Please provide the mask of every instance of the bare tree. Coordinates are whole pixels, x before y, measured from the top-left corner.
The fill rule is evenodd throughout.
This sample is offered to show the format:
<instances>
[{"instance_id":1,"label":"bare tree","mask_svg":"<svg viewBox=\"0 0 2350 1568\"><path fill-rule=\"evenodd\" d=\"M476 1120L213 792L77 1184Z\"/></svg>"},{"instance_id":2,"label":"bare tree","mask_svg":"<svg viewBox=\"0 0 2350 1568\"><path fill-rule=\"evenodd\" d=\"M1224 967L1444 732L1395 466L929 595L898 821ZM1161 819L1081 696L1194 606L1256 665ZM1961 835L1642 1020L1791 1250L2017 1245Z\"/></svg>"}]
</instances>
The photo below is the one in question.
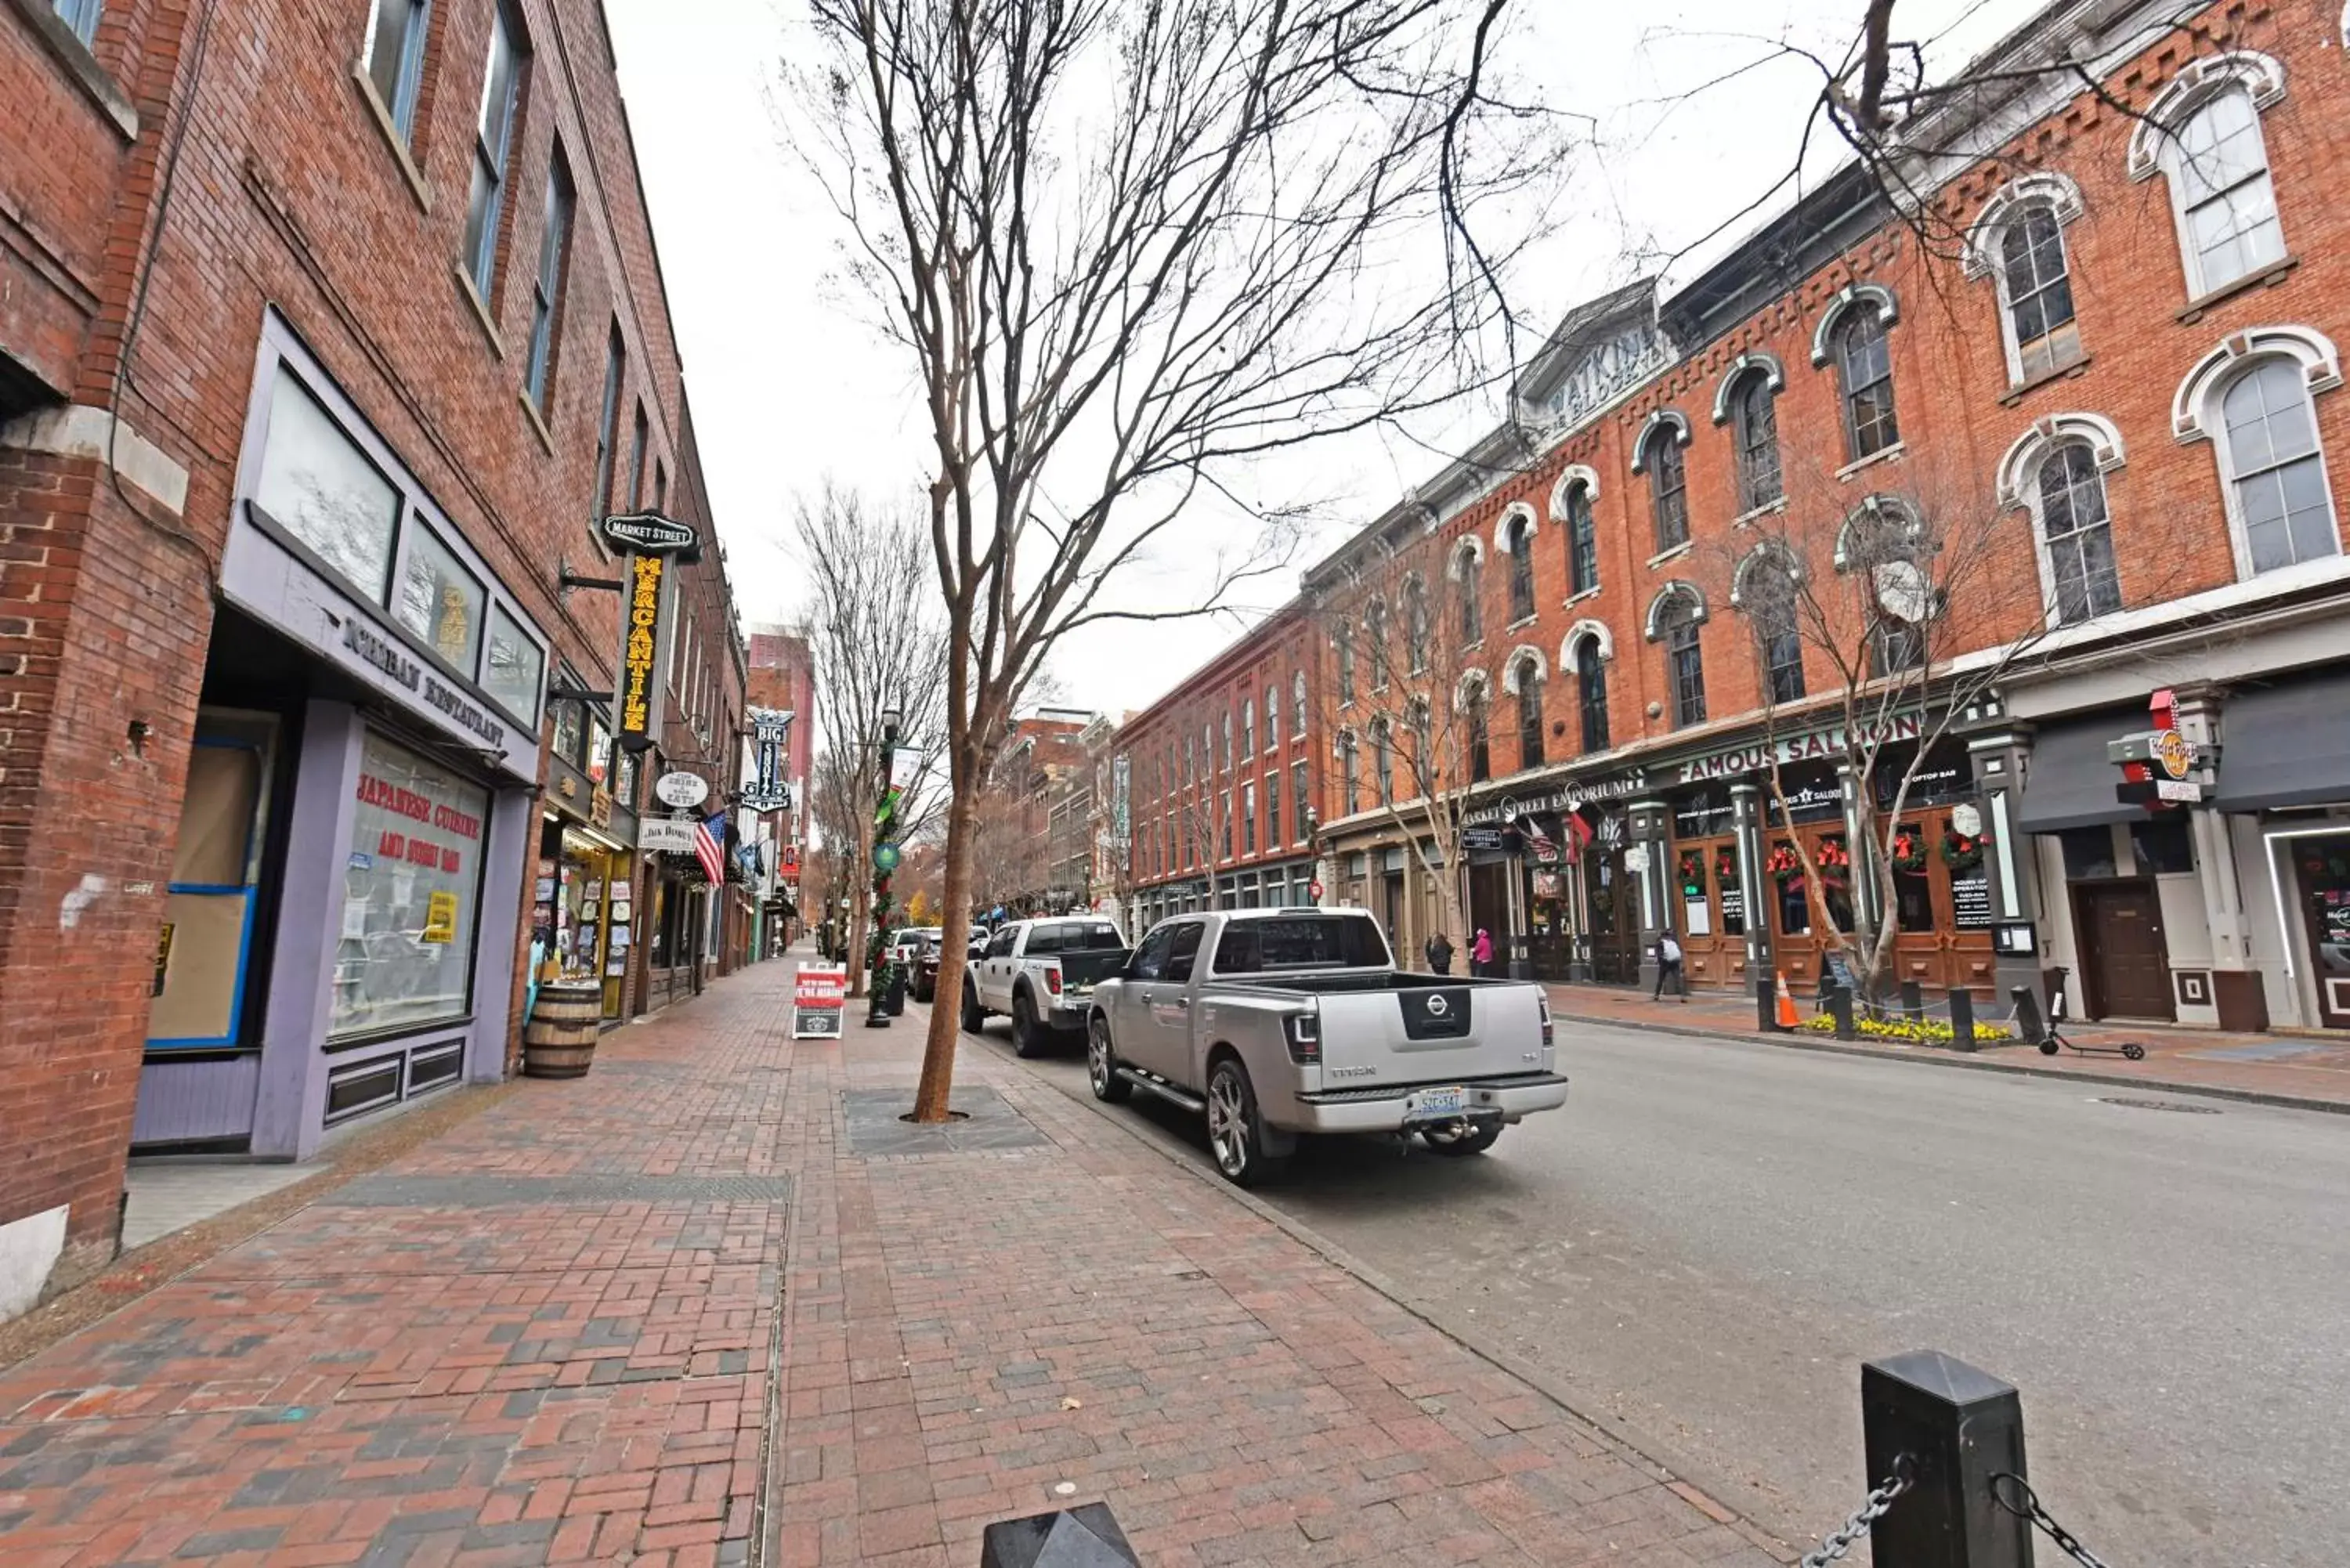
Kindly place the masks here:
<instances>
[{"instance_id":1,"label":"bare tree","mask_svg":"<svg viewBox=\"0 0 2350 1568\"><path fill-rule=\"evenodd\" d=\"M1482 572L1461 554L1480 547L1466 535L1448 557L1413 524L1404 537L1369 541L1339 585L1324 592L1318 630L1333 651L1336 683L1326 724L1361 787L1408 842L1413 860L1438 890L1443 929L1456 937L1466 932L1463 842L1476 792L1493 775L1492 725L1497 696L1533 702L1537 750L1544 732L1540 713L1546 663L1508 665L1509 647L1490 650L1483 634Z\"/></svg>"},{"instance_id":2,"label":"bare tree","mask_svg":"<svg viewBox=\"0 0 2350 1568\"><path fill-rule=\"evenodd\" d=\"M1898 930L1897 872L1936 846L1904 843L1911 800L1936 749L1969 711L2043 659L2053 628L2120 605L2115 561L2102 524L2078 537L2094 542L2054 561L2046 589L2017 514L2023 501L1915 457L1904 462L1901 485L1856 499L1830 475L1790 473L1785 503L1713 550L1716 602L1725 597L1753 640L1763 703L1767 831L1804 880L1824 942L1846 952L1865 991L1880 995L1888 977ZM1856 842L1845 850L1850 865L1825 865L1795 827L1783 736L1821 736L1804 749L1806 761L1836 764L1856 782L1850 806ZM1669 587L1657 617L1671 677L1678 636L1691 635L1702 602L1674 600Z\"/></svg>"},{"instance_id":3,"label":"bare tree","mask_svg":"<svg viewBox=\"0 0 2350 1568\"><path fill-rule=\"evenodd\" d=\"M854 860L840 879L848 902L844 951L864 954L873 911L869 868L882 787L879 750L885 711L900 714L901 738L921 753L920 775L900 801L899 836L910 842L943 815L944 792L938 787L946 652L934 604L915 565L927 549L925 524L910 506L891 510L828 485L795 508L795 528L811 596L801 632L824 679L816 684L815 719L826 747L816 762L813 805L828 850ZM857 965L851 984L861 995L866 969Z\"/></svg>"},{"instance_id":4,"label":"bare tree","mask_svg":"<svg viewBox=\"0 0 2350 1568\"><path fill-rule=\"evenodd\" d=\"M1524 175L1500 139L1462 134L1488 115L1476 71L1490 18L1467 0L1294 0L1256 7L1190 0L810 0L826 61L797 79L807 133L826 149L818 168L856 238L855 274L914 369L932 450L929 491L931 556L947 617L948 921L942 987L959 984L983 779L1033 672L1059 638L1104 620L1201 613L1282 554L1243 548L1192 609L1134 608L1114 590L1236 462L1449 400L1458 332L1485 306L1446 287L1440 262L1426 290L1399 283L1455 232L1446 221ZM932 1018L915 1116L945 1119L957 1033L944 1009Z\"/></svg>"}]
</instances>

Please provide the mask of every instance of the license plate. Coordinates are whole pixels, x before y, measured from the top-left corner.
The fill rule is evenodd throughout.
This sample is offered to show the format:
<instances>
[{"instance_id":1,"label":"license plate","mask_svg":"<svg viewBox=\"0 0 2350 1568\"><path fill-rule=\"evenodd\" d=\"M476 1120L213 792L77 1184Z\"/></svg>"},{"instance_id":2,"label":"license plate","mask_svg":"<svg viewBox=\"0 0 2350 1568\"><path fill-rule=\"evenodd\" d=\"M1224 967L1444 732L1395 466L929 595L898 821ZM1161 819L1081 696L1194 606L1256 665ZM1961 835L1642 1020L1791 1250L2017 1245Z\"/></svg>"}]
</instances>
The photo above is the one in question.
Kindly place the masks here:
<instances>
[{"instance_id":1,"label":"license plate","mask_svg":"<svg viewBox=\"0 0 2350 1568\"><path fill-rule=\"evenodd\" d=\"M1464 1107L1465 1091L1459 1086L1419 1091L1414 1098L1413 1114L1422 1116L1450 1116L1461 1115Z\"/></svg>"}]
</instances>

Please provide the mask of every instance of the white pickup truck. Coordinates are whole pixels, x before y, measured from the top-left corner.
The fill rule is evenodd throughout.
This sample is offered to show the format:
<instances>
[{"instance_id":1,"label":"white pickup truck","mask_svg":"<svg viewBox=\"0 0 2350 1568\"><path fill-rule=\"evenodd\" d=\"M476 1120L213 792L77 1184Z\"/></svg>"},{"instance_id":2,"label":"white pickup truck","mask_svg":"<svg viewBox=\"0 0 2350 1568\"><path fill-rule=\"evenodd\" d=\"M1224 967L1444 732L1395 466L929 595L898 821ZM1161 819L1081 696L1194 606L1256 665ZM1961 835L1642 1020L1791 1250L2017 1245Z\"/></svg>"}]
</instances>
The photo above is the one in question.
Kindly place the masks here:
<instances>
[{"instance_id":1,"label":"white pickup truck","mask_svg":"<svg viewBox=\"0 0 2350 1568\"><path fill-rule=\"evenodd\" d=\"M1075 1033L1084 1029L1088 1003L1097 981L1123 967L1128 952L1116 926L1107 920L1087 917L1014 920L995 930L983 953L966 963L960 1026L976 1033L991 1014L1008 1014L1013 1020L1015 1052L1024 1058L1041 1054L1056 1033Z\"/></svg>"},{"instance_id":2,"label":"white pickup truck","mask_svg":"<svg viewBox=\"0 0 2350 1568\"><path fill-rule=\"evenodd\" d=\"M1523 1116L1564 1106L1568 1081L1558 1074L1547 995L1538 984L1398 971L1377 922L1365 911L1271 909L1179 916L1152 928L1116 975L1095 988L1087 1017L1089 1080L1097 1098L1119 1103L1139 1088L1206 1116L1212 1158L1225 1178L1245 1187L1274 1175L1304 1133L1416 1132L1432 1150L1455 1157L1481 1153Z\"/></svg>"}]
</instances>

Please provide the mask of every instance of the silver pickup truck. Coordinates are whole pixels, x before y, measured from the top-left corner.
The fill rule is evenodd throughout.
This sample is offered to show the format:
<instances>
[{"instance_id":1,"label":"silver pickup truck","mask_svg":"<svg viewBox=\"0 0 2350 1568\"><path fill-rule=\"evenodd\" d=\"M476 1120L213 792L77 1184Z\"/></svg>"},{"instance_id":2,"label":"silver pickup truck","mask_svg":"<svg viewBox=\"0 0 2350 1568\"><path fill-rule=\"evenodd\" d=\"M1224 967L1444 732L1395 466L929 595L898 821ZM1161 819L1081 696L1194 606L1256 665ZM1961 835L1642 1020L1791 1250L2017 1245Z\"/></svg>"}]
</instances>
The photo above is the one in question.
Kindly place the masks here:
<instances>
[{"instance_id":1,"label":"silver pickup truck","mask_svg":"<svg viewBox=\"0 0 2350 1568\"><path fill-rule=\"evenodd\" d=\"M1554 1026L1539 984L1399 972L1375 920L1365 911L1270 909L1180 916L1154 926L1116 975L1095 987L1087 1018L1089 1080L1097 1098L1122 1103L1138 1088L1206 1115L1213 1159L1226 1179L1248 1187L1275 1173L1303 1133L1417 1132L1432 1150L1464 1157L1490 1148L1505 1125L1565 1104L1568 1081L1555 1071Z\"/></svg>"}]
</instances>

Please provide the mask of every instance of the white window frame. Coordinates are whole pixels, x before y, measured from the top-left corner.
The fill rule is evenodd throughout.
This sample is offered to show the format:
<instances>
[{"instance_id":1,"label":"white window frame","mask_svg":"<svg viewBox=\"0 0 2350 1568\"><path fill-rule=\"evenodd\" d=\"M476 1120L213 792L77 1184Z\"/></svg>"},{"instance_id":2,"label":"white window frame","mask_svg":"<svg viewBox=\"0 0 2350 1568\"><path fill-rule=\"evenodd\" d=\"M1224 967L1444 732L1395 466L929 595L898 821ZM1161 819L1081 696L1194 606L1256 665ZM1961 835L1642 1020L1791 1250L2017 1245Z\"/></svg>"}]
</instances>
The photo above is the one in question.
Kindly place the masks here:
<instances>
[{"instance_id":1,"label":"white window frame","mask_svg":"<svg viewBox=\"0 0 2350 1568\"><path fill-rule=\"evenodd\" d=\"M2101 481L2126 464L2126 454L2120 431L2113 421L2092 412L2067 412L2039 420L2009 447L1996 469L1997 502L2004 509L2022 509L2028 515L2042 590L2043 623L2049 627L2087 625L2106 618L2095 615L2076 623L2059 619L2055 574L2048 547L2039 475L2042 467L2061 447L2085 444L2091 451ZM2110 534L2116 524L2110 482L2106 483L2106 525ZM2116 551L2118 577L2120 551Z\"/></svg>"},{"instance_id":2,"label":"white window frame","mask_svg":"<svg viewBox=\"0 0 2350 1568\"><path fill-rule=\"evenodd\" d=\"M401 41L400 58L394 73L392 92L381 104L401 142L413 146L415 115L420 102L424 47L431 22L431 0L370 0L362 37L360 66L370 88L376 88L374 54L380 20L385 6L396 6L407 11L409 21ZM103 0L59 0L60 13L78 5L87 10L94 24Z\"/></svg>"},{"instance_id":3,"label":"white window frame","mask_svg":"<svg viewBox=\"0 0 2350 1568\"><path fill-rule=\"evenodd\" d=\"M2085 208L2079 188L2069 176L2049 170L2025 175L2005 184L1989 199L1969 232L1963 255L1963 273L1970 280L1992 279L1997 305L1999 324L2011 386L2020 386L2025 378L2002 252L2008 231L2037 211L2047 210L2056 223L2068 286L2074 280L2074 255L2065 231ZM2074 290L2075 335L2079 327L2079 293ZM2085 346L2073 363L2087 357Z\"/></svg>"},{"instance_id":4,"label":"white window frame","mask_svg":"<svg viewBox=\"0 0 2350 1568\"><path fill-rule=\"evenodd\" d=\"M2288 576L2293 567L2259 575L2253 571L2231 457L2228 451L2221 406L2226 391L2260 359L2286 357L2299 364L2315 419L2317 397L2342 385L2340 357L2331 339L2313 327L2293 325L2258 327L2233 334L2198 362L2175 394L2172 412L2173 436L2183 443L2208 439L2213 446L2239 582ZM2342 549L2339 508L2334 500L2320 422L2318 455L2334 528L2337 553Z\"/></svg>"},{"instance_id":5,"label":"white window frame","mask_svg":"<svg viewBox=\"0 0 2350 1568\"><path fill-rule=\"evenodd\" d=\"M2177 167L2182 155L2179 133L2187 123L2221 95L2238 90L2249 94L2255 132L2261 136L2262 166L2278 225L2280 244L2283 244L2282 204L2277 199L2274 165L2268 152L2262 118L2267 109L2282 99L2286 88L2283 67L2276 58L2255 51L2234 51L2191 61L2154 98L2131 135L2126 171L2133 181L2146 181L2159 171L2168 185L2188 299L2194 301L2274 269L2292 254L2288 244L2278 259L2236 277L2214 281L2206 277L2189 223Z\"/></svg>"}]
</instances>

